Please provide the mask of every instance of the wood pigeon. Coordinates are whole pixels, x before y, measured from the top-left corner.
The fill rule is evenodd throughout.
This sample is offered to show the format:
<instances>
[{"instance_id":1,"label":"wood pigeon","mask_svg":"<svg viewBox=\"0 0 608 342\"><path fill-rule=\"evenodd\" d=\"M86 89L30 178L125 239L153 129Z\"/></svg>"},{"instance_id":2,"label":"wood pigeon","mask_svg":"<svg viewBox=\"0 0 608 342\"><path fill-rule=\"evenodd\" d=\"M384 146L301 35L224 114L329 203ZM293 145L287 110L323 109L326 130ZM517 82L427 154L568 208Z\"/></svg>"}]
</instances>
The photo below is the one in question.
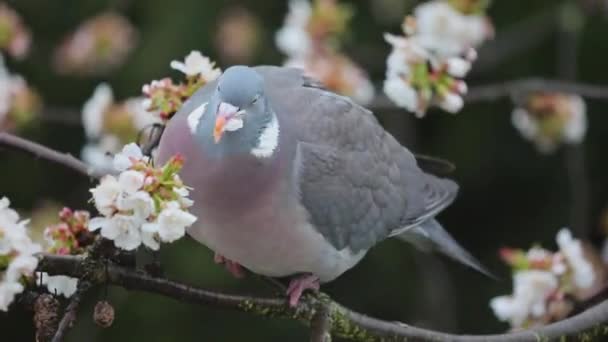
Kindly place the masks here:
<instances>
[{"instance_id":1,"label":"wood pigeon","mask_svg":"<svg viewBox=\"0 0 608 342\"><path fill-rule=\"evenodd\" d=\"M241 274L240 265L256 273L272 277L293 276L287 291L291 305L295 305L305 289L318 289L319 283L331 281L358 263L370 248L387 238L396 236L426 247L432 247L484 273L484 268L451 237L434 218L455 199L458 187L453 181L436 177L421 170L414 156L383 129L371 112L347 98L328 91L317 81L306 76L298 69L269 66L232 66L215 81L209 83L195 93L169 122L160 141L157 161L163 163L178 152L186 159L181 178L192 188L193 213L200 219L188 232L193 238L213 250L219 263L223 263L237 276Z\"/></svg>"}]
</instances>

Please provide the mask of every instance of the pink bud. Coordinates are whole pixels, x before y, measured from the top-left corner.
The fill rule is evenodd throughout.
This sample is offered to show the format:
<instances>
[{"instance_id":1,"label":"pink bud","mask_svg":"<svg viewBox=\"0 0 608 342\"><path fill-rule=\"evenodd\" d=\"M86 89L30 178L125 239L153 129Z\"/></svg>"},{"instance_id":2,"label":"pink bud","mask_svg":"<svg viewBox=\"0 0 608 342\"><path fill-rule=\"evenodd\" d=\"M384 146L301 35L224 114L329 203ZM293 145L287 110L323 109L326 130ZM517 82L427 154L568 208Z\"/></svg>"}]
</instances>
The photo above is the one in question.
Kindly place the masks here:
<instances>
[{"instance_id":1,"label":"pink bud","mask_svg":"<svg viewBox=\"0 0 608 342\"><path fill-rule=\"evenodd\" d=\"M57 249L57 254L62 255L68 255L70 254L70 250L69 248L64 246L65 247L59 247L61 248Z\"/></svg>"},{"instance_id":2,"label":"pink bud","mask_svg":"<svg viewBox=\"0 0 608 342\"><path fill-rule=\"evenodd\" d=\"M515 255L515 249L507 247L503 247L499 249L499 255L502 260L510 264L514 259Z\"/></svg>"},{"instance_id":3,"label":"pink bud","mask_svg":"<svg viewBox=\"0 0 608 342\"><path fill-rule=\"evenodd\" d=\"M62 221L66 221L70 219L73 215L73 211L69 208L68 207L63 207L59 213L59 216Z\"/></svg>"},{"instance_id":4,"label":"pink bud","mask_svg":"<svg viewBox=\"0 0 608 342\"><path fill-rule=\"evenodd\" d=\"M454 82L451 88L453 91L458 93L462 95L465 95L468 91L468 87L465 82L461 80L458 80Z\"/></svg>"}]
</instances>

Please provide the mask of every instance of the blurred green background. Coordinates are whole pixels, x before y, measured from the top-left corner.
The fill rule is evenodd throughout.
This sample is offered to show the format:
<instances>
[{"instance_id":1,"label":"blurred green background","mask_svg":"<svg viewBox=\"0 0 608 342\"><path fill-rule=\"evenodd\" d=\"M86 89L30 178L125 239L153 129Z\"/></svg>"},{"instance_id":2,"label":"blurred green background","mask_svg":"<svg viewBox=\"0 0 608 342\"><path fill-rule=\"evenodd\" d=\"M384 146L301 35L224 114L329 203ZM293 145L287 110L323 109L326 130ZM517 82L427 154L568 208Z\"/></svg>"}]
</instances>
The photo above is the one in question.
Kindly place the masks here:
<instances>
[{"instance_id":1,"label":"blurred green background","mask_svg":"<svg viewBox=\"0 0 608 342\"><path fill-rule=\"evenodd\" d=\"M504 280L492 281L444 258L422 254L397 241L387 241L374 248L357 267L322 288L339 302L351 308L376 317L449 332L474 334L500 332L508 328L495 319L488 305L489 298L512 291L509 270L498 260L497 251L501 246L527 247L537 242L553 249L556 230L570 224L573 200L562 151L549 156L539 155L533 146L522 139L510 123L511 102L507 97L499 101L466 105L458 116L433 111L422 121L401 110L376 112L386 129L414 151L446 158L458 165L453 177L461 184L460 197L440 218L449 231ZM282 25L287 6L286 1L265 1L141 0L137 1L69 0L14 0L7 3L18 11L33 31L33 52L24 62L8 61L10 70L23 74L42 95L47 105L78 110L100 81L109 81L119 99L139 95L142 84L166 76L178 76L168 65L196 48L216 60L223 69L233 62L220 53L223 42L216 34L225 14L238 9L250 12L258 26L256 47L247 64L281 64L284 58L274 46L274 32ZM564 2L552 0L494 1L489 11L498 37L481 48L479 62L466 82L471 86L533 76L552 78L563 76L560 65L575 63L572 58L560 64L560 49L577 52L576 75L578 81L600 84L608 79L607 17L599 6L602 1L575 1L566 14L580 16L585 22L576 45L568 44L556 16ZM80 311L81 317L67 339L73 341L307 341L309 331L295 322L266 319L178 302L158 296L109 287L107 297L116 308L116 320L110 329L97 328L91 318L94 303L105 296L103 289L89 297ZM84 78L55 75L48 59L60 39L85 19L113 7L128 17L139 31L139 44L124 65L105 77ZM88 199L89 181L59 166L7 151L0 151L0 194L6 195L23 214L49 199L79 209ZM356 11L344 50L367 70L377 85L381 84L389 47L382 39L382 32L400 33L401 20L417 2L404 0L349 1ZM160 259L168 276L187 283L228 292L270 294L269 286L256 279L235 280L212 261L212 253L188 238L163 248ZM584 152L589 190L588 225L582 230L597 244L601 243L600 215L608 199L608 163L604 158L608 149L607 103L589 100L588 105L589 127ZM80 126L41 120L18 134L78 156L85 139ZM3 341L33 341L31 312L14 311L9 314L0 313L0 329Z\"/></svg>"}]
</instances>

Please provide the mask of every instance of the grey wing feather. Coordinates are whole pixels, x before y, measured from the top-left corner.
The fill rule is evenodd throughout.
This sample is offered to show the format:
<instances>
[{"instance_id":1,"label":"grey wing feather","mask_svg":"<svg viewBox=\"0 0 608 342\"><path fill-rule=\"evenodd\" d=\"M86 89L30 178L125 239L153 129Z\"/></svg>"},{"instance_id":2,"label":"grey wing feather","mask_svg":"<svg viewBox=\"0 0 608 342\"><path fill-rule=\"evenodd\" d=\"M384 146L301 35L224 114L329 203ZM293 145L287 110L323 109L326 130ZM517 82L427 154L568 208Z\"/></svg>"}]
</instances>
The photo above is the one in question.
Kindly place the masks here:
<instances>
[{"instance_id":1,"label":"grey wing feather","mask_svg":"<svg viewBox=\"0 0 608 342\"><path fill-rule=\"evenodd\" d=\"M448 179L439 178L429 174L423 174L421 183L424 184L423 189L415 189L419 192L411 195L421 199L423 204L422 208L419 208L417 212L412 215L405 225L391 232L390 236L396 236L433 218L451 204L456 198L458 190L458 185L454 182Z\"/></svg>"},{"instance_id":2,"label":"grey wing feather","mask_svg":"<svg viewBox=\"0 0 608 342\"><path fill-rule=\"evenodd\" d=\"M437 250L451 258L480 272L491 278L497 278L493 274L474 257L461 246L441 225L436 219L429 219L419 226L413 228L397 236L398 239L411 243L420 249L429 252L433 250Z\"/></svg>"},{"instance_id":3,"label":"grey wing feather","mask_svg":"<svg viewBox=\"0 0 608 342\"><path fill-rule=\"evenodd\" d=\"M444 176L453 173L456 168L454 164L449 161L440 158L424 155L419 154L415 154L416 159L421 169L425 172L433 174L439 176Z\"/></svg>"},{"instance_id":4,"label":"grey wing feather","mask_svg":"<svg viewBox=\"0 0 608 342\"><path fill-rule=\"evenodd\" d=\"M255 70L276 85L266 90L277 114L282 116L283 121L297 128L292 133L297 136L297 148L294 171L302 205L306 208L315 227L338 249L349 248L355 252L368 249L383 239L415 226L433 217L451 203L456 195L457 187L454 182L426 174L418 167L415 157L383 129L371 112L348 99L325 90L296 69L262 67Z\"/></svg>"}]
</instances>

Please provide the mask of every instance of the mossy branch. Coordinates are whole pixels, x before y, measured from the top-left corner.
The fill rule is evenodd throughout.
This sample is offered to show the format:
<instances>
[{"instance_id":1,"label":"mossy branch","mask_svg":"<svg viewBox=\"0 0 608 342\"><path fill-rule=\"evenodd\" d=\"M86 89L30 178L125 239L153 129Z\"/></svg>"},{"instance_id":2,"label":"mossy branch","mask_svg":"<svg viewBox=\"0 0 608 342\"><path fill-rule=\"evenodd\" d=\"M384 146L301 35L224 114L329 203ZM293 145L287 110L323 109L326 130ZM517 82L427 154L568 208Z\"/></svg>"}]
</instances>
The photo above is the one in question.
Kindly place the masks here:
<instances>
[{"instance_id":1,"label":"mossy branch","mask_svg":"<svg viewBox=\"0 0 608 342\"><path fill-rule=\"evenodd\" d=\"M577 315L556 323L525 331L492 335L460 335L443 333L416 327L397 322L383 321L351 310L339 304L323 293L305 295L296 307L290 307L285 298L258 297L228 294L195 287L163 278L151 276L143 272L104 261L74 256L43 255L38 270L54 274L63 274L79 278L92 284L112 284L129 290L150 292L184 302L244 312L263 317L296 320L307 326L315 325L319 317L319 310L326 310L323 321L331 336L345 338L355 341L377 342L400 341L484 341L493 342L516 341L543 341L557 339L584 341L608 337L608 301L603 302Z\"/></svg>"}]
</instances>

